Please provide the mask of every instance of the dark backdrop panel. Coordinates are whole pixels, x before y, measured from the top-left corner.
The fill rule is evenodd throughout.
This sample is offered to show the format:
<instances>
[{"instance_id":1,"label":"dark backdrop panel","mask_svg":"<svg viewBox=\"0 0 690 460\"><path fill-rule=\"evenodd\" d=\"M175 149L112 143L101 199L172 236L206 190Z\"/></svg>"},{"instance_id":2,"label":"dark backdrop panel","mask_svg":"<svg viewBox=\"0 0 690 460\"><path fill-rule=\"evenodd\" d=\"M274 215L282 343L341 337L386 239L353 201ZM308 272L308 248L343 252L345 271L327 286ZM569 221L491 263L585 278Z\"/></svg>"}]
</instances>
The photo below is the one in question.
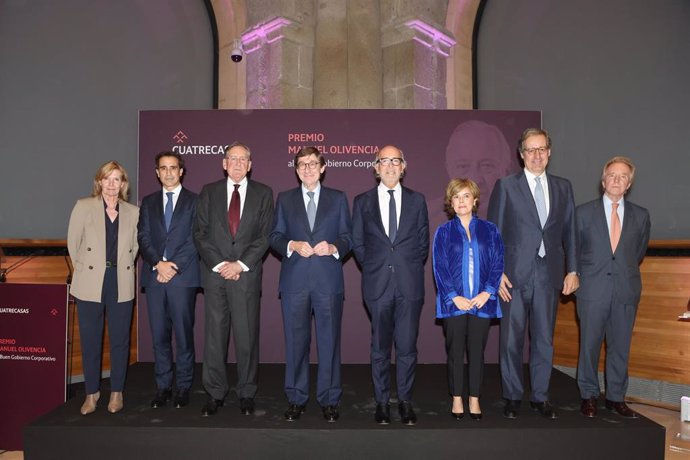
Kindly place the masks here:
<instances>
[{"instance_id":1,"label":"dark backdrop panel","mask_svg":"<svg viewBox=\"0 0 690 460\"><path fill-rule=\"evenodd\" d=\"M225 177L222 167L223 147L236 140L246 143L252 150L252 178L271 186L276 194L300 184L290 163L300 145L317 145L324 151L327 162L342 162L327 166L323 184L346 191L350 204L356 195L375 186L376 182L371 165L378 147L391 143L403 149L408 165L403 183L407 186L425 194L429 208L431 236L446 218L442 211L443 195L450 176L467 176L491 188L495 179L517 169L516 152L517 139L526 127L540 125L540 113L534 112L396 110L287 110L227 111L145 111L140 114L139 183L139 203L144 195L160 190L154 169L154 156L162 150L177 150L184 154L187 172L183 185L198 193L204 184ZM360 294L361 273L350 256L344 264L346 294L343 323L343 363L369 363L370 325ZM261 324L261 362L284 362L283 329L277 289L280 264L275 256L269 255L264 266ZM440 363L446 360L442 329L435 321L435 293L430 257L426 265L426 294L419 339L419 361L423 363ZM152 361L152 349L144 295L139 295L139 361ZM198 296L195 332L197 359L201 360L203 349L203 297ZM494 326L487 351L487 361L497 362L497 327ZM295 135L312 136L313 142L300 141ZM500 159L494 169L486 165L493 159ZM487 188L481 191L486 202L491 191Z\"/></svg>"},{"instance_id":2,"label":"dark backdrop panel","mask_svg":"<svg viewBox=\"0 0 690 460\"><path fill-rule=\"evenodd\" d=\"M639 167L629 198L651 210L653 239L686 239L690 237L690 214L688 210L690 155L690 58L690 2L675 0L581 0L577 1L518 0L514 1L486 1L479 29L477 48L478 108L499 110L524 109L542 111L544 127L551 132L554 144L549 171L571 178L578 204L598 197L601 168L606 160L615 155L628 155Z\"/></svg>"},{"instance_id":3,"label":"dark backdrop panel","mask_svg":"<svg viewBox=\"0 0 690 460\"><path fill-rule=\"evenodd\" d=\"M213 40L204 0L30 0L0 0L0 211L0 238L65 238L70 211L77 199L90 193L95 172L102 163L112 159L120 161L129 172L136 198L137 115L140 109L208 109L213 107Z\"/></svg>"}]
</instances>

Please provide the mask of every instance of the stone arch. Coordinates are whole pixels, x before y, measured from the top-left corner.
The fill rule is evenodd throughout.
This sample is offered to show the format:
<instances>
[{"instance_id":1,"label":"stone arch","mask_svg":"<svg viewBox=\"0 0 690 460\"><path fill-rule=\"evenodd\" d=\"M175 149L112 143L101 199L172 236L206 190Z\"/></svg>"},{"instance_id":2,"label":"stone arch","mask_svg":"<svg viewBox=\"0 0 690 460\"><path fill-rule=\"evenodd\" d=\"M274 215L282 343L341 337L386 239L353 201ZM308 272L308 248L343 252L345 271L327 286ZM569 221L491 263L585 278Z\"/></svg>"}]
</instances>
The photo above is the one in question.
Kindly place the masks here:
<instances>
[{"instance_id":1,"label":"stone arch","mask_svg":"<svg viewBox=\"0 0 690 460\"><path fill-rule=\"evenodd\" d=\"M217 108L222 109L246 109L246 58L237 64L230 59L230 54L233 48L235 40L240 39L242 33L247 27L247 13L246 0L205 0L210 2L218 34L218 66L217 70L218 92Z\"/></svg>"},{"instance_id":2,"label":"stone arch","mask_svg":"<svg viewBox=\"0 0 690 460\"><path fill-rule=\"evenodd\" d=\"M446 21L446 27L453 35L456 40L456 44L452 49L447 64L447 77L446 92L448 109L472 109L474 105L473 83L474 75L473 69L474 61L473 57L476 19L485 0L449 0Z\"/></svg>"}]
</instances>

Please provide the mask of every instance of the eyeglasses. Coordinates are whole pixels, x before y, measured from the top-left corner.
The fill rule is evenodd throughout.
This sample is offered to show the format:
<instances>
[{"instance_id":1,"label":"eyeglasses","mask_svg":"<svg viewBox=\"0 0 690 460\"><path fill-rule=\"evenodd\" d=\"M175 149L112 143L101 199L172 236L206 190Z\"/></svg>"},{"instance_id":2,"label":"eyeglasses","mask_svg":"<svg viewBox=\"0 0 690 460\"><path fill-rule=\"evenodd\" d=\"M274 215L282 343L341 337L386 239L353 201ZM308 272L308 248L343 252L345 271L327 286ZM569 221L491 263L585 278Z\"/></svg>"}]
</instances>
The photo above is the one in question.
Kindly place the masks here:
<instances>
[{"instance_id":1,"label":"eyeglasses","mask_svg":"<svg viewBox=\"0 0 690 460\"><path fill-rule=\"evenodd\" d=\"M523 149L523 153L526 153L530 155L533 155L537 153L542 154L546 154L549 150L549 148L545 146L540 147L528 148Z\"/></svg>"},{"instance_id":2,"label":"eyeglasses","mask_svg":"<svg viewBox=\"0 0 690 460\"><path fill-rule=\"evenodd\" d=\"M390 165L397 166L401 165L404 161L402 158L395 157L397 158L379 158L376 162L381 165L386 166Z\"/></svg>"},{"instance_id":3,"label":"eyeglasses","mask_svg":"<svg viewBox=\"0 0 690 460\"><path fill-rule=\"evenodd\" d=\"M302 171L308 168L311 170L316 169L320 166L320 162L316 161L312 161L310 162L299 162L296 167L298 170Z\"/></svg>"}]
</instances>

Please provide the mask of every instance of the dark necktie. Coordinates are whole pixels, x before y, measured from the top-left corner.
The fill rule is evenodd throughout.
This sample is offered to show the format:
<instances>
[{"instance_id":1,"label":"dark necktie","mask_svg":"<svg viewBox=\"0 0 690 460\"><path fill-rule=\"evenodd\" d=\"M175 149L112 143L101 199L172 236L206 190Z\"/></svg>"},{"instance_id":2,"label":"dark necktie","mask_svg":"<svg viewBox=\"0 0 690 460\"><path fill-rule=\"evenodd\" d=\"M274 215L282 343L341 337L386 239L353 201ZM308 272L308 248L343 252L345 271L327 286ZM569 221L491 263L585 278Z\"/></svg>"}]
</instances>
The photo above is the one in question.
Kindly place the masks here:
<instances>
[{"instance_id":1,"label":"dark necktie","mask_svg":"<svg viewBox=\"0 0 690 460\"><path fill-rule=\"evenodd\" d=\"M309 201L307 205L307 215L309 223L310 230L313 230L315 220L316 212L316 207L314 199L315 192L311 191L308 191L307 194L309 197Z\"/></svg>"},{"instance_id":2,"label":"dark necktie","mask_svg":"<svg viewBox=\"0 0 690 460\"><path fill-rule=\"evenodd\" d=\"M394 195L394 190L387 190L390 196L389 205L389 238L392 243L395 239L397 234L397 216L396 203Z\"/></svg>"},{"instance_id":3,"label":"dark necktie","mask_svg":"<svg viewBox=\"0 0 690 460\"><path fill-rule=\"evenodd\" d=\"M228 210L228 215L229 229L233 238L235 237L239 226L240 220L240 196L238 190L240 186L239 184L234 184L234 190L231 196L230 204Z\"/></svg>"},{"instance_id":4,"label":"dark necktie","mask_svg":"<svg viewBox=\"0 0 690 460\"><path fill-rule=\"evenodd\" d=\"M164 211L164 216L166 228L166 231L168 231L170 227L171 222L173 215L173 192L166 192L167 198L166 205Z\"/></svg>"},{"instance_id":5,"label":"dark necktie","mask_svg":"<svg viewBox=\"0 0 690 460\"><path fill-rule=\"evenodd\" d=\"M167 200L164 211L164 216L166 231L169 231L173 214L173 192L166 192ZM164 250L163 258L167 261L167 247Z\"/></svg>"}]
</instances>

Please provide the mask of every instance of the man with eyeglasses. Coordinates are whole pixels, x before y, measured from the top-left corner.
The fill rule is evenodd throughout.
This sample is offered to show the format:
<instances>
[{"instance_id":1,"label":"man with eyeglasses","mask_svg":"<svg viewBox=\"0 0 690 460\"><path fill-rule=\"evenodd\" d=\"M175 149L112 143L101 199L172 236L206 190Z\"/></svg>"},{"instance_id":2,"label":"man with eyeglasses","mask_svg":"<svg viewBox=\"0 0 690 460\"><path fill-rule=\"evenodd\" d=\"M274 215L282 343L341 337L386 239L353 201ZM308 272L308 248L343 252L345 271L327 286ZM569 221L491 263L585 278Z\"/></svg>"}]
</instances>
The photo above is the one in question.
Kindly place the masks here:
<instances>
[{"instance_id":1,"label":"man with eyeglasses","mask_svg":"<svg viewBox=\"0 0 690 460\"><path fill-rule=\"evenodd\" d=\"M311 316L314 315L318 357L316 396L326 422L335 422L339 417L339 402L342 394L341 377L341 326L344 292L342 261L351 249L351 221L345 193L321 185L320 180L325 170L325 159L316 147L303 147L295 157L295 167L301 186L278 194L272 233L270 237L270 245L282 258L279 286L284 326L286 359L285 390L289 406L283 417L288 421L296 421L305 410L309 394L309 358L311 338Z\"/></svg>"},{"instance_id":2,"label":"man with eyeglasses","mask_svg":"<svg viewBox=\"0 0 690 460\"><path fill-rule=\"evenodd\" d=\"M511 419L518 418L523 392L523 352L526 329L529 329L530 339L529 367L531 387L530 407L546 418L556 419L558 414L549 401L548 391L553 359L553 337L559 294L570 295L579 287L577 261L574 199L571 183L566 179L545 173L551 153L551 141L547 131L536 128L529 128L523 132L520 142L520 154L524 164L524 170L498 180L490 197L488 219L497 225L504 242L505 251L504 272L499 290L503 315L501 320L499 353L503 396L505 400L504 417Z\"/></svg>"},{"instance_id":3,"label":"man with eyeglasses","mask_svg":"<svg viewBox=\"0 0 690 460\"><path fill-rule=\"evenodd\" d=\"M375 422L381 424L390 424L390 386L391 351L395 343L398 408L401 422L406 425L414 425L417 419L412 403L412 395L417 357L417 338L420 318L424 297L424 265L429 249L429 223L425 196L401 185L400 181L403 176L406 166L402 150L390 145L384 147L378 152L375 165L376 176L380 179L378 186L356 197L353 206L353 251L362 269L362 295L370 314L372 324L371 363L376 403Z\"/></svg>"},{"instance_id":4,"label":"man with eyeglasses","mask_svg":"<svg viewBox=\"0 0 690 460\"><path fill-rule=\"evenodd\" d=\"M155 378L157 391L151 403L152 409L164 406L173 399L173 356L172 337L175 336L175 381L176 391L173 403L178 409L189 403L189 391L192 384L195 358L193 334L196 292L200 284L198 254L192 238L192 229L196 214L198 196L182 186L181 180L185 171L183 158L176 152L162 152L155 156L156 174L163 187L142 199L138 224L138 243L143 262L140 277L140 284L146 295L147 309L153 344Z\"/></svg>"},{"instance_id":5,"label":"man with eyeglasses","mask_svg":"<svg viewBox=\"0 0 690 460\"><path fill-rule=\"evenodd\" d=\"M205 307L205 339L202 382L209 398L202 409L202 416L214 415L223 404L229 388L226 371L227 349L230 331L232 326L236 356L238 379L236 389L242 416L254 414L259 351L260 296L263 258L267 250L273 210L273 193L269 187L248 178L252 165L250 148L236 141L228 147L222 164L228 178L203 186L200 196L193 236L201 257Z\"/></svg>"}]
</instances>

